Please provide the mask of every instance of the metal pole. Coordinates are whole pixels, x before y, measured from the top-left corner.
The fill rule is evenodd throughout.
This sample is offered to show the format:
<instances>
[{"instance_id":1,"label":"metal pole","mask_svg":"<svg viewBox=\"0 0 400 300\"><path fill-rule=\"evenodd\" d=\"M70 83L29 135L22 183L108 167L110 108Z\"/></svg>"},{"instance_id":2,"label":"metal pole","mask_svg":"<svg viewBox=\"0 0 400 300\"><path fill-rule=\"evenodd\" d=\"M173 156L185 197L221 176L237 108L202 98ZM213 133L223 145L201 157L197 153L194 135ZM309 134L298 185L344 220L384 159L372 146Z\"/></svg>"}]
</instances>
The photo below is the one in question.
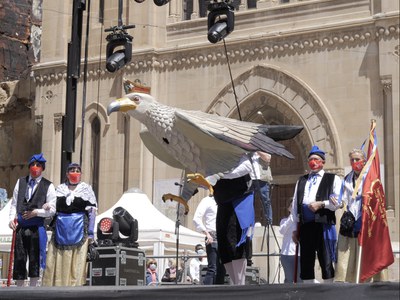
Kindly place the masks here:
<instances>
[{"instance_id":1,"label":"metal pole","mask_svg":"<svg viewBox=\"0 0 400 300\"><path fill-rule=\"evenodd\" d=\"M66 97L66 103L65 114L62 121L62 140L61 163L61 181L63 181L67 166L72 160L72 154L75 150L76 106L78 80L80 76L81 41L82 35L82 19L85 8L86 0L74 0L73 4L72 19L71 41L68 44L67 80Z\"/></svg>"},{"instance_id":2,"label":"metal pole","mask_svg":"<svg viewBox=\"0 0 400 300\"><path fill-rule=\"evenodd\" d=\"M83 157L83 145L84 141L85 123L85 119L86 99L87 77L88 54L89 29L90 27L90 0L88 0L87 20L86 23L86 36L85 47L84 62L83 83L82 107L81 126L81 133L80 154L79 162L81 166L82 165Z\"/></svg>"}]
</instances>

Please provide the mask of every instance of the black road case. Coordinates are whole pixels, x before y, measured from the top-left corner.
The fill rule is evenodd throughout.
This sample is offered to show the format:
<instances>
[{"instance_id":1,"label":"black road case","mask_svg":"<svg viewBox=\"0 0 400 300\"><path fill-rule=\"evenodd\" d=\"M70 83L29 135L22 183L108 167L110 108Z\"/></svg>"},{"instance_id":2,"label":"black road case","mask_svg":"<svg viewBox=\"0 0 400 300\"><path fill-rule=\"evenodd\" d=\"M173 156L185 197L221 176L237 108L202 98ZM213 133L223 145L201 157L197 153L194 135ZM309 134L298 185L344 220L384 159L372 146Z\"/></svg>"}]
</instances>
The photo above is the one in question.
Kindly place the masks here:
<instances>
[{"instance_id":1,"label":"black road case","mask_svg":"<svg viewBox=\"0 0 400 300\"><path fill-rule=\"evenodd\" d=\"M114 246L110 247L98 247L96 248L99 253L99 259L89 264L89 285L99 286L100 285L120 286L135 285L145 285L145 276L146 260L144 251L136 248L130 248L118 246Z\"/></svg>"}]
</instances>

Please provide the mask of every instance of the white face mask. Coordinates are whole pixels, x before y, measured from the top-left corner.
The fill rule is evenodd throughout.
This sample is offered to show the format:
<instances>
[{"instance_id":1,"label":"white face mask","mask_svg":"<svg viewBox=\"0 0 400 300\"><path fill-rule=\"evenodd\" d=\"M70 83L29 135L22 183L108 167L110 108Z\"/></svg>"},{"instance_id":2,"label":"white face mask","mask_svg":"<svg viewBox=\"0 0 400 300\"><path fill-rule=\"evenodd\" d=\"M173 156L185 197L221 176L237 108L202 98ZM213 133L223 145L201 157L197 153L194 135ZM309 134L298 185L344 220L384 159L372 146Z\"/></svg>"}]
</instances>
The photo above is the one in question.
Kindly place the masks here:
<instances>
[{"instance_id":1,"label":"white face mask","mask_svg":"<svg viewBox=\"0 0 400 300\"><path fill-rule=\"evenodd\" d=\"M154 271L155 270L157 266L154 264L150 264L149 268L151 268L149 269Z\"/></svg>"},{"instance_id":2,"label":"white face mask","mask_svg":"<svg viewBox=\"0 0 400 300\"><path fill-rule=\"evenodd\" d=\"M197 250L197 254L202 255L206 252L202 249L198 249L200 250Z\"/></svg>"}]
</instances>

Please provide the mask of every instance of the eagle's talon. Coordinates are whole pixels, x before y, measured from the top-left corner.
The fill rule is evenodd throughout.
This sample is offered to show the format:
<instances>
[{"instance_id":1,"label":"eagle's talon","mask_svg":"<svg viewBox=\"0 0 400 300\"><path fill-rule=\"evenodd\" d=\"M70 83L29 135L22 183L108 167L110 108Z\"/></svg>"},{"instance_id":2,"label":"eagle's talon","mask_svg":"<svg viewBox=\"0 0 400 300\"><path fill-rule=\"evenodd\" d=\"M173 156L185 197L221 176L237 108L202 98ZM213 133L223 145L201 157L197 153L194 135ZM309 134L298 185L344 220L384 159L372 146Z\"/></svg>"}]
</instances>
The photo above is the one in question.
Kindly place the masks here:
<instances>
[{"instance_id":1,"label":"eagle's talon","mask_svg":"<svg viewBox=\"0 0 400 300\"><path fill-rule=\"evenodd\" d=\"M189 211L189 207L187 203L184 199L179 196L174 195L170 193L169 193L162 195L162 199L165 203L168 200L172 201L176 201L184 206L185 210L184 214L187 215Z\"/></svg>"},{"instance_id":2,"label":"eagle's talon","mask_svg":"<svg viewBox=\"0 0 400 300\"><path fill-rule=\"evenodd\" d=\"M187 174L187 182L191 182L197 184L202 187L209 190L210 196L212 196L214 192L212 185L210 183L202 174L198 173L190 173L192 174Z\"/></svg>"}]
</instances>

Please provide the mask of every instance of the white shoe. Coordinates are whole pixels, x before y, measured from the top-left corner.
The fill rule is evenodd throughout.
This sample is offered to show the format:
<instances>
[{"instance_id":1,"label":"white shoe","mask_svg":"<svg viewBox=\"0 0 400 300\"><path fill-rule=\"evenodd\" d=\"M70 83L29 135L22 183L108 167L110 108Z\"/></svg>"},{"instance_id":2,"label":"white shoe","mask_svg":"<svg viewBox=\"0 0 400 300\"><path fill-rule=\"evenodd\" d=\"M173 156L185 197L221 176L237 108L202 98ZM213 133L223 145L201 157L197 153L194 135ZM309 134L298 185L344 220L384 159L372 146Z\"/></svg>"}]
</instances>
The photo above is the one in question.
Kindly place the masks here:
<instances>
[{"instance_id":1,"label":"white shoe","mask_svg":"<svg viewBox=\"0 0 400 300\"><path fill-rule=\"evenodd\" d=\"M308 284L319 284L320 282L318 280L314 279L311 279L307 280L303 280L303 283Z\"/></svg>"}]
</instances>

